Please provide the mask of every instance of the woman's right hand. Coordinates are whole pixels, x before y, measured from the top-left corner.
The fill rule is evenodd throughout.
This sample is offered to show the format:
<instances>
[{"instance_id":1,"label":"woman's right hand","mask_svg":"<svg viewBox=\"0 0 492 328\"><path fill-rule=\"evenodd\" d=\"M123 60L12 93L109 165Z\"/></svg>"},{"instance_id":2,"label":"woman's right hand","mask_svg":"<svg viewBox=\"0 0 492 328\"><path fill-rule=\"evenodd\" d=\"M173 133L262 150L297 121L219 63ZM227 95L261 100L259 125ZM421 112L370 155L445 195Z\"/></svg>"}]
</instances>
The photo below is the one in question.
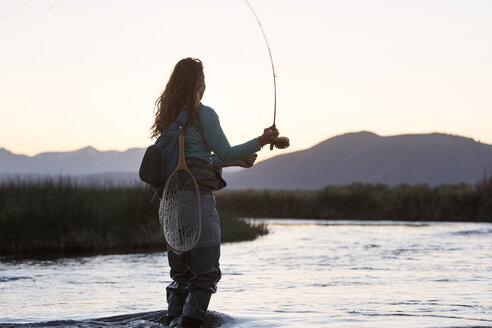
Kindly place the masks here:
<instances>
[{"instance_id":1,"label":"woman's right hand","mask_svg":"<svg viewBox=\"0 0 492 328\"><path fill-rule=\"evenodd\" d=\"M273 126L264 129L264 131L263 135L262 135L257 138L259 142L261 147L262 147L267 144L271 144L275 143L279 135L280 134L274 124Z\"/></svg>"}]
</instances>

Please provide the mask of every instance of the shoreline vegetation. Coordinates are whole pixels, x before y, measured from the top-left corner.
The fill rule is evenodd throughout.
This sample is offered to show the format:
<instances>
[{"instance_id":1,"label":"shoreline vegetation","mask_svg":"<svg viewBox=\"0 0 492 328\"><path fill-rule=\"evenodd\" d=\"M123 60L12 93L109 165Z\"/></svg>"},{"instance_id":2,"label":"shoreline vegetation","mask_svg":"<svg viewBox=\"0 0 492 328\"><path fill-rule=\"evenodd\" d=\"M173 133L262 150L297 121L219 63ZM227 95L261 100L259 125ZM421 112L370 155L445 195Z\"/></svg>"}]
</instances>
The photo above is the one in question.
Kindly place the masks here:
<instances>
[{"instance_id":1,"label":"shoreline vegetation","mask_svg":"<svg viewBox=\"0 0 492 328\"><path fill-rule=\"evenodd\" d=\"M466 222L492 222L492 177L485 176L483 180L474 185L465 184L449 185L443 185L432 187L424 184L418 185L401 185L394 187L390 187L380 184L368 184L356 183L345 186L330 186L318 191L259 191L255 190L237 191L219 191L216 196L218 206L232 212L236 217L261 218L285 218L339 220L386 220L409 221L443 221Z\"/></svg>"},{"instance_id":2,"label":"shoreline vegetation","mask_svg":"<svg viewBox=\"0 0 492 328\"><path fill-rule=\"evenodd\" d=\"M112 185L102 186L82 186L74 184L69 178L59 177L40 180L10 182L0 184L0 257L52 257L105 254L110 253L129 253L151 251L165 251L166 247L158 219L158 211L159 203L157 198L151 202L152 196L149 189L142 185L132 187ZM269 232L264 224L250 223L235 219L229 212L219 210L221 224L222 242L228 242L252 240Z\"/></svg>"},{"instance_id":3,"label":"shoreline vegetation","mask_svg":"<svg viewBox=\"0 0 492 328\"><path fill-rule=\"evenodd\" d=\"M130 253L148 251L165 251L165 246L157 217L158 201L150 202L152 195L147 187L141 184L133 186L120 186L111 184L94 186L73 184L70 178L61 177L27 181L23 180L11 181L0 184L0 257L63 256L91 255L111 253ZM492 222L492 177L485 176L482 181L474 185L463 184L432 187L425 185L403 185L392 187L376 184L354 184L346 186L331 186L318 191L221 191L216 193L217 205L221 221L222 242L229 242L251 240L268 233L267 225L259 223L246 222L235 218L275 218L390 220Z\"/></svg>"}]
</instances>

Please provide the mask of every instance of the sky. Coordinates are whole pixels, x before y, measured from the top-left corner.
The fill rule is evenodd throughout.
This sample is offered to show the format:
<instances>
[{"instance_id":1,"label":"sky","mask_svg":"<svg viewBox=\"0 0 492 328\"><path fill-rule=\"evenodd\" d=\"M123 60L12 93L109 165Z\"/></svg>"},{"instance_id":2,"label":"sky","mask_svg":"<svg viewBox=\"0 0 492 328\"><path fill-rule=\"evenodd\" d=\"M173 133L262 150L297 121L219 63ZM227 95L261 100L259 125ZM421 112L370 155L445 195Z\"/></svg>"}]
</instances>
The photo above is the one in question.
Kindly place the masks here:
<instances>
[{"instance_id":1,"label":"sky","mask_svg":"<svg viewBox=\"0 0 492 328\"><path fill-rule=\"evenodd\" d=\"M215 109L231 145L238 144L258 136L273 120L273 83L269 57L261 32L244 0L1 0L0 5L0 146L19 154L33 155L46 151L71 151L90 145L100 150L124 150L134 147L146 147L153 142L149 137L154 113L154 102L163 89L176 62L185 57L196 57L204 62L207 88L202 102ZM277 126L281 134L290 138L291 146L286 150L261 150L260 159L310 147L330 137L343 133L366 130L382 135L438 132L465 136L492 145L492 1L484 0L343 0L250 0L260 19L269 41L277 74Z\"/></svg>"}]
</instances>

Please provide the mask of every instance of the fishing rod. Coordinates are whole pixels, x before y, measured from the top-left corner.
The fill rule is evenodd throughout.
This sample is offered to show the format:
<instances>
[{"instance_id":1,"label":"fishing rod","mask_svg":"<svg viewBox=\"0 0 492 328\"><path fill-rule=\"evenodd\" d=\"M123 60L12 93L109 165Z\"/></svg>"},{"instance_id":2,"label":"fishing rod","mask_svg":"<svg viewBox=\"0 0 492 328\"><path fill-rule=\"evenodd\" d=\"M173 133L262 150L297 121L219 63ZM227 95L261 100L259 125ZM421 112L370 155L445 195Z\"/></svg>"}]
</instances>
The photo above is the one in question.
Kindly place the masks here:
<instances>
[{"instance_id":1,"label":"fishing rod","mask_svg":"<svg viewBox=\"0 0 492 328\"><path fill-rule=\"evenodd\" d=\"M267 39L266 34L262 26L261 22L252 6L248 0L244 0L248 6L255 18L258 24L261 31L268 50L269 55L272 69L273 76L274 92L274 114L273 123L272 127L275 128L276 122L276 76L274 64L272 55L270 47ZM275 143L270 144L270 150L273 150L274 146L279 149L284 149L290 146L290 140L286 137L278 137Z\"/></svg>"}]
</instances>

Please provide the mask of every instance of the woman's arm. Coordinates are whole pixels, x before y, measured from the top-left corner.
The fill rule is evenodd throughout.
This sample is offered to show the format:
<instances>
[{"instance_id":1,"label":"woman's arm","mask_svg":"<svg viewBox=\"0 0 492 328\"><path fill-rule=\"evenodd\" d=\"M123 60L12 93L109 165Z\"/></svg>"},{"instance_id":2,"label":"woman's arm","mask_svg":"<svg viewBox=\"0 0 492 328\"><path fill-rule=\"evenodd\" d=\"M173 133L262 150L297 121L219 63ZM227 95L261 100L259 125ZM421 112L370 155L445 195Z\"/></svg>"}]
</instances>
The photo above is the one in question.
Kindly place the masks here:
<instances>
[{"instance_id":1,"label":"woman's arm","mask_svg":"<svg viewBox=\"0 0 492 328\"><path fill-rule=\"evenodd\" d=\"M212 108L205 106L204 105L200 112L200 117L202 125L202 129L205 140L214 153L221 161L227 165L230 165L245 158L250 155L260 150L262 146L275 140L278 135L278 131L274 128L267 128L262 136L252 139L245 143L231 147L221 127L218 116Z\"/></svg>"},{"instance_id":2,"label":"woman's arm","mask_svg":"<svg viewBox=\"0 0 492 328\"><path fill-rule=\"evenodd\" d=\"M253 166L257 158L257 154L255 153L256 154L252 154L240 160L229 164L225 164L224 162L220 162L219 165L221 167L226 167L237 166L245 168L249 168Z\"/></svg>"}]
</instances>

